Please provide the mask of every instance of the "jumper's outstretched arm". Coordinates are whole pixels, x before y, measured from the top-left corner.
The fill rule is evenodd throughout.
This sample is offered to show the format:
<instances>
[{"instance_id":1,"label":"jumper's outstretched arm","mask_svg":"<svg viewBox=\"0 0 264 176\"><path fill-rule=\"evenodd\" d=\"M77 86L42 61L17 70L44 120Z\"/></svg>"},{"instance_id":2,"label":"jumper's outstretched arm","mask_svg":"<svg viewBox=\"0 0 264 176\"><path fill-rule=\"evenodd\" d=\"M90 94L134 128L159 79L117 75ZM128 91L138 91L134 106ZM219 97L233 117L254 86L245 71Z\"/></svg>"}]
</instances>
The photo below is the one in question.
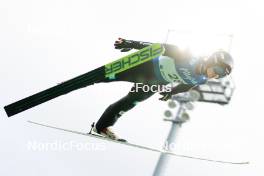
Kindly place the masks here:
<instances>
[{"instance_id":1,"label":"jumper's outstretched arm","mask_svg":"<svg viewBox=\"0 0 264 176\"><path fill-rule=\"evenodd\" d=\"M176 86L172 88L173 89L169 92L163 92L159 93L163 96L160 98L159 99L159 100L166 101L172 97L172 95L174 95L180 93L186 92L190 90L195 87L197 86L185 84L180 84Z\"/></svg>"},{"instance_id":2,"label":"jumper's outstretched arm","mask_svg":"<svg viewBox=\"0 0 264 176\"><path fill-rule=\"evenodd\" d=\"M151 45L153 43L147 42L137 41L131 40L127 40L122 38L118 38L117 42L116 40L114 45L115 47L115 49L119 49L122 52L126 52L131 50L132 49L136 49L138 50Z\"/></svg>"},{"instance_id":3,"label":"jumper's outstretched arm","mask_svg":"<svg viewBox=\"0 0 264 176\"><path fill-rule=\"evenodd\" d=\"M118 40L116 40L114 45L115 47L115 49L119 49L121 52L125 52L135 49L139 50L148 46L152 45L154 43L149 42L137 41L124 39L122 38L118 38ZM160 44L164 47L165 51L163 55L163 56L167 56L173 58L177 63L189 61L187 60L190 59L190 53L182 51L176 46L171 44L161 43Z\"/></svg>"}]
</instances>

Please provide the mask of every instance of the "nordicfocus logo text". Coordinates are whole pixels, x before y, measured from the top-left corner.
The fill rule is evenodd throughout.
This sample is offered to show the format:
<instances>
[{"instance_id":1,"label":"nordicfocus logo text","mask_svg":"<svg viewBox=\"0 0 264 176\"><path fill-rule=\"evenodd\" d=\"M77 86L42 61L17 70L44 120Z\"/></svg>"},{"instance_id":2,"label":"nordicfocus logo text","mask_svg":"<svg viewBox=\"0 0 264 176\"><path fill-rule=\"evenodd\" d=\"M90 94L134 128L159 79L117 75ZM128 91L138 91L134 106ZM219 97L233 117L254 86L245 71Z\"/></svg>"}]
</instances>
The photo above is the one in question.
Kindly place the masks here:
<instances>
[{"instance_id":1,"label":"nordicfocus logo text","mask_svg":"<svg viewBox=\"0 0 264 176\"><path fill-rule=\"evenodd\" d=\"M135 87L131 90L129 91L132 92L140 92L138 91L142 92L140 91L147 92L171 92L172 88L173 87L169 87L165 85L148 85L141 83L135 83Z\"/></svg>"},{"instance_id":2,"label":"nordicfocus logo text","mask_svg":"<svg viewBox=\"0 0 264 176\"><path fill-rule=\"evenodd\" d=\"M62 141L57 140L53 141L49 141L45 142L41 141L28 141L27 145L27 149L29 150L36 151L71 151L75 150L80 151L102 151L106 150L106 147L104 143L90 143L86 142L68 141Z\"/></svg>"}]
</instances>

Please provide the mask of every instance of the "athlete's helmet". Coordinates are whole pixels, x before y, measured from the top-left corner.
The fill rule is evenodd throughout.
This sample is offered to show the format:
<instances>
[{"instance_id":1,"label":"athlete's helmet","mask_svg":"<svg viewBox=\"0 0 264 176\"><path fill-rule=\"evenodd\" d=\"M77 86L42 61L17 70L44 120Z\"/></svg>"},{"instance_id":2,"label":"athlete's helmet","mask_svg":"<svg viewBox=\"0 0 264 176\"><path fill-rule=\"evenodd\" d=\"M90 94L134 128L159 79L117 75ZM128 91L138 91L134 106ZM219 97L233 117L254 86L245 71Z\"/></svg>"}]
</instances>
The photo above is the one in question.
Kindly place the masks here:
<instances>
[{"instance_id":1,"label":"athlete's helmet","mask_svg":"<svg viewBox=\"0 0 264 176\"><path fill-rule=\"evenodd\" d=\"M219 75L219 78L221 78L225 76L230 74L232 70L233 66L233 61L232 57L228 52L222 50L215 52L209 56L208 60L206 60L206 64L207 68L213 68L214 72Z\"/></svg>"}]
</instances>

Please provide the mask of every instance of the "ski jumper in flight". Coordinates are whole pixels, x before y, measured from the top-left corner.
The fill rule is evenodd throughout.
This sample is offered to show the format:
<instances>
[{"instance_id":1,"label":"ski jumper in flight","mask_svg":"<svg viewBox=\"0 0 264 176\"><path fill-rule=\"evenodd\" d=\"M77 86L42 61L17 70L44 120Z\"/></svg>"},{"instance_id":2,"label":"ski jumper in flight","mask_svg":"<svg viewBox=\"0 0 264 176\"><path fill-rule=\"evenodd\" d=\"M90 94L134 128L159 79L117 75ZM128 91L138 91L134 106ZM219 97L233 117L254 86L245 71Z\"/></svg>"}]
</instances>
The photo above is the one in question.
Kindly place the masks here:
<instances>
[{"instance_id":1,"label":"ski jumper in flight","mask_svg":"<svg viewBox=\"0 0 264 176\"><path fill-rule=\"evenodd\" d=\"M221 50L217 51L206 57L194 57L188 52L182 51L176 46L168 44L162 44L166 51L160 56L144 63L132 68L118 74L113 78L107 78L102 82L125 81L135 83L127 95L109 106L104 112L93 128L93 131L106 137L115 140L123 140L116 135L110 127L114 125L119 118L126 112L130 110L139 103L147 99L156 93L157 91L142 89L143 86L164 86L172 83L177 85L173 87L168 91L162 91L158 92L163 96L159 100L165 101L169 99L174 95L179 93L186 92L195 87L202 84L206 84L207 80L212 78L217 79L222 78L230 74L233 66L233 60L231 56L228 52ZM151 45L152 43L129 40L119 38L115 43L115 48L120 50L122 52L126 52L136 48L138 50ZM136 86L141 85L141 88Z\"/></svg>"}]
</instances>

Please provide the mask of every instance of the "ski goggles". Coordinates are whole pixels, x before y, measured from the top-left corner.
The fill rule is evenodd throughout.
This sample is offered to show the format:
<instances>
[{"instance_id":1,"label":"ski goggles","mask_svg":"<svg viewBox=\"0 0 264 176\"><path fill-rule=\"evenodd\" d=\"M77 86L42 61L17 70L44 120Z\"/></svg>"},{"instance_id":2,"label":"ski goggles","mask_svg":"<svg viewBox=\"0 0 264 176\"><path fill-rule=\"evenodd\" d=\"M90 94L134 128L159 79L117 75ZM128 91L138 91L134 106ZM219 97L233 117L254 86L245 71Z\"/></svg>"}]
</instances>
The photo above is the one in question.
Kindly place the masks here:
<instances>
[{"instance_id":1,"label":"ski goggles","mask_svg":"<svg viewBox=\"0 0 264 176\"><path fill-rule=\"evenodd\" d=\"M231 70L229 67L221 66L215 66L213 67L212 67L214 71L219 77L220 78L222 78L229 74L230 74Z\"/></svg>"}]
</instances>

